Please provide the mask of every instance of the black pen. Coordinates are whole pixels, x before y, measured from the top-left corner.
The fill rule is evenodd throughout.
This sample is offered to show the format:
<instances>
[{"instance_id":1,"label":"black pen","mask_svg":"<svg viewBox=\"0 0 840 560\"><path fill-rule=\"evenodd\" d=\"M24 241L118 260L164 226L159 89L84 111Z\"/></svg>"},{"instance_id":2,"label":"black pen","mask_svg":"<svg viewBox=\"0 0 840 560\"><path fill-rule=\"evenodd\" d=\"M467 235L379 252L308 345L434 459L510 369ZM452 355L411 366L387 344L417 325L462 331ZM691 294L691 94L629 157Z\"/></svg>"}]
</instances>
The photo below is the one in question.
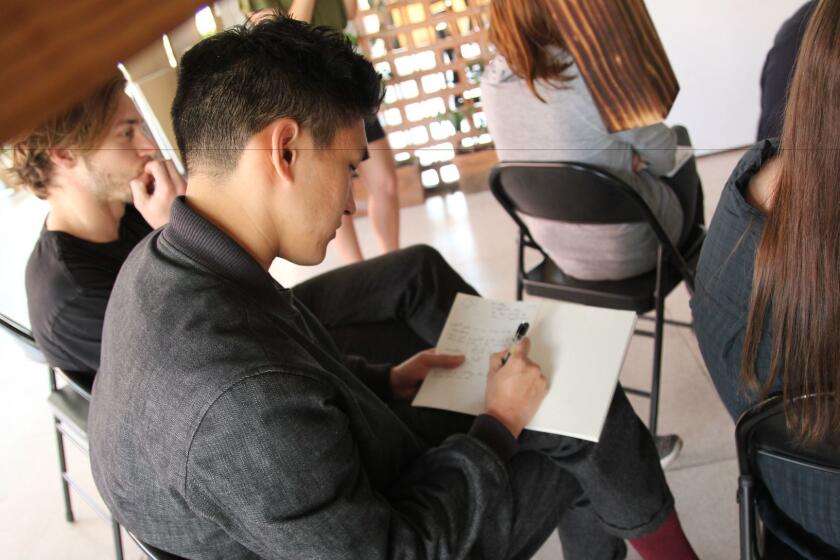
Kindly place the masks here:
<instances>
[{"instance_id":1,"label":"black pen","mask_svg":"<svg viewBox=\"0 0 840 560\"><path fill-rule=\"evenodd\" d=\"M519 324L508 350L503 357L501 363L503 366L508 361L513 350L515 345L524 338L530 326L528 322L523 322Z\"/></svg>"}]
</instances>

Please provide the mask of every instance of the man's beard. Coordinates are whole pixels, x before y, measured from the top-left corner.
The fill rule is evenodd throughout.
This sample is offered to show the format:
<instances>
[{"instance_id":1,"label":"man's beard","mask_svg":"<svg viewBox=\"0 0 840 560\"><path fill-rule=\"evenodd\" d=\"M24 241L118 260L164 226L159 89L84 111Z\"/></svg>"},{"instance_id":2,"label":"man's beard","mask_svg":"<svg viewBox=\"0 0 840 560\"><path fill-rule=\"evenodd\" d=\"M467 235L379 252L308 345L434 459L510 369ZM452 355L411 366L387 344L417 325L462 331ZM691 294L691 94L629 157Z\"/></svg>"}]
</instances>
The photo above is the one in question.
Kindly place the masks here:
<instances>
[{"instance_id":1,"label":"man's beard","mask_svg":"<svg viewBox=\"0 0 840 560\"><path fill-rule=\"evenodd\" d=\"M99 201L117 201L127 203L131 203L133 199L129 183L130 181L139 177L142 173L142 168L134 174L128 172L112 173L91 164L89 167L89 171L91 182L91 192Z\"/></svg>"}]
</instances>

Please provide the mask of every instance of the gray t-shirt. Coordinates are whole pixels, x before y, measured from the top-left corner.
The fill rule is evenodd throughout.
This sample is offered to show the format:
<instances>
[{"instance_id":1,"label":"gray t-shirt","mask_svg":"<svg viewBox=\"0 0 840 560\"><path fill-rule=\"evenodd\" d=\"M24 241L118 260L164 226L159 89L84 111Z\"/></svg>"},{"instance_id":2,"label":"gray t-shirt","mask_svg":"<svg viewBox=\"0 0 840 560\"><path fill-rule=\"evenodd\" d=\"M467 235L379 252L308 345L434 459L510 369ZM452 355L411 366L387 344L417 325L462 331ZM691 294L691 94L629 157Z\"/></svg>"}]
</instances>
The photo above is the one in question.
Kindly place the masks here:
<instances>
[{"instance_id":1,"label":"gray t-shirt","mask_svg":"<svg viewBox=\"0 0 840 560\"><path fill-rule=\"evenodd\" d=\"M500 161L574 161L598 166L624 180L639 193L657 217L670 238L676 243L682 230L683 214L677 197L671 188L656 177L671 171L675 161L676 134L663 123L611 134L606 130L589 91L574 64L566 72L576 78L557 87L537 82L537 89L546 102L540 101L528 88L527 83L512 72L500 54L487 67L482 79L482 100L489 127ZM565 273L576 278L588 280L604 280L628 278L650 270L655 266L657 239L648 224L636 222L623 224L573 224L522 216L534 238ZM639 173L632 172L632 156L635 151L647 164L647 169ZM568 56L558 49L557 57Z\"/></svg>"}]
</instances>

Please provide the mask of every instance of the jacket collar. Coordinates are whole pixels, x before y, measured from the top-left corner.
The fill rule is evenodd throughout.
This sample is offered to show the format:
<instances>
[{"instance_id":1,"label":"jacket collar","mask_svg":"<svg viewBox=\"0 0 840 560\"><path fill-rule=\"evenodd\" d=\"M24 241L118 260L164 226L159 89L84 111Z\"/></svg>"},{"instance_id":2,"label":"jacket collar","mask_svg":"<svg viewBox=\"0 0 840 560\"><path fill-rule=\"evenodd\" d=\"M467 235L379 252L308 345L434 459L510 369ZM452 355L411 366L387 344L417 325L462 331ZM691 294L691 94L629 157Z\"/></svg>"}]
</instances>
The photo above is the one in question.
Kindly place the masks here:
<instances>
[{"instance_id":1,"label":"jacket collar","mask_svg":"<svg viewBox=\"0 0 840 560\"><path fill-rule=\"evenodd\" d=\"M280 290L286 291L259 264L250 254L230 237L189 207L184 196L175 199L170 210L170 219L162 234L163 238L187 256L215 273L262 295L276 297Z\"/></svg>"}]
</instances>

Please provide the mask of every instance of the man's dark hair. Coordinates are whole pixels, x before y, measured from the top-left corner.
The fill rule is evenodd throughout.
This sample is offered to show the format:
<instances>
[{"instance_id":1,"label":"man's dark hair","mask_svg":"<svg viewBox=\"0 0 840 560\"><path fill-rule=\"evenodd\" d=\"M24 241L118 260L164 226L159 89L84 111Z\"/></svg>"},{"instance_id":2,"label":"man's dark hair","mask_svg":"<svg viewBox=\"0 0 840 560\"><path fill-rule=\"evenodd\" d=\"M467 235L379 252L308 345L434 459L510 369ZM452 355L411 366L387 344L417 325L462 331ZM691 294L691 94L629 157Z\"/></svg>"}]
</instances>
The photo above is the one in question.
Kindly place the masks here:
<instances>
[{"instance_id":1,"label":"man's dark hair","mask_svg":"<svg viewBox=\"0 0 840 560\"><path fill-rule=\"evenodd\" d=\"M328 27L316 27L278 15L253 24L239 26L202 41L189 50L182 58L172 115L177 144L190 171L197 165L208 166L212 172L224 173L234 168L242 150L250 138L278 118L291 118L310 131L317 146L323 146L331 142L337 129L351 125L354 120L376 113L382 98L381 79L368 61L355 52L344 35Z\"/></svg>"}]
</instances>

